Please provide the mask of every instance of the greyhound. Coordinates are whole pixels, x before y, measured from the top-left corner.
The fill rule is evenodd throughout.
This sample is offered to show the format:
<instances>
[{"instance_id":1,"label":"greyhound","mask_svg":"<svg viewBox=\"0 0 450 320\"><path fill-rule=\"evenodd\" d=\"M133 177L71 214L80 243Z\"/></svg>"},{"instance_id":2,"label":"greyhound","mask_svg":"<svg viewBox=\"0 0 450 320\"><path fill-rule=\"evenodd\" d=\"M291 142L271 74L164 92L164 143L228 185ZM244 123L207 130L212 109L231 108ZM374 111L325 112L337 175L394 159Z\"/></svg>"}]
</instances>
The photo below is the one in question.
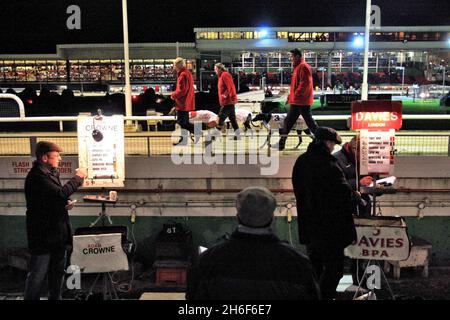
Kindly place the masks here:
<instances>
[{"instance_id":1,"label":"greyhound","mask_svg":"<svg viewBox=\"0 0 450 320\"><path fill-rule=\"evenodd\" d=\"M263 148L268 143L270 148L271 134L272 136L271 128L278 129L282 128L284 124L284 121L288 113L260 113L255 116L251 121L252 125L255 126L252 122L261 121L263 125L268 131L268 135L266 140L264 144L259 148ZM300 146L302 142L302 138L301 134L303 130L308 136L313 137L304 120L302 116L299 116L293 128L295 128L297 133L298 139L298 143L295 147L296 150Z\"/></svg>"}]
</instances>

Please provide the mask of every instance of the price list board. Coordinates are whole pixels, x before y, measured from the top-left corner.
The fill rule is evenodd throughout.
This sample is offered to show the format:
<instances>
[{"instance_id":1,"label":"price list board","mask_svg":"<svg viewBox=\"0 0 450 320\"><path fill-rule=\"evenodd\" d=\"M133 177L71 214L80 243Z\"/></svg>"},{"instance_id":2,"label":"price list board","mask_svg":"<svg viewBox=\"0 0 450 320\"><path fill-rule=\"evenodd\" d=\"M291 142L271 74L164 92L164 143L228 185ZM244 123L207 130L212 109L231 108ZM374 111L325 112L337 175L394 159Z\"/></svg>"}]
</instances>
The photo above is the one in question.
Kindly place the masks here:
<instances>
[{"instance_id":1,"label":"price list board","mask_svg":"<svg viewBox=\"0 0 450 320\"><path fill-rule=\"evenodd\" d=\"M96 188L111 187L123 187L125 178L124 135L124 120L122 115L114 115L112 116L79 116L77 121L78 141L79 165L81 167L87 168L88 175L84 182L83 187L92 187Z\"/></svg>"}]
</instances>

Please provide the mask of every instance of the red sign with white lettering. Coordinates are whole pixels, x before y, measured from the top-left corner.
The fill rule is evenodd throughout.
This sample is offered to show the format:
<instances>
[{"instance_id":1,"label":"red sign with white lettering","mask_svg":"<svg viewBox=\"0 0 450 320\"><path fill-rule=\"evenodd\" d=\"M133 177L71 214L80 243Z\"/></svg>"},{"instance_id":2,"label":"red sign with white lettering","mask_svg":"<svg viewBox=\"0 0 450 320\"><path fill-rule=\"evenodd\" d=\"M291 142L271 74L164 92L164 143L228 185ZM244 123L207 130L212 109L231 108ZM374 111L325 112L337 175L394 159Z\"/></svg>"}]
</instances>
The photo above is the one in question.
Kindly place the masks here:
<instances>
[{"instance_id":1,"label":"red sign with white lettering","mask_svg":"<svg viewBox=\"0 0 450 320\"><path fill-rule=\"evenodd\" d=\"M399 129L402 127L402 101L396 101L370 100L368 101L358 101L352 102L351 130L356 130L365 129L374 130Z\"/></svg>"}]
</instances>

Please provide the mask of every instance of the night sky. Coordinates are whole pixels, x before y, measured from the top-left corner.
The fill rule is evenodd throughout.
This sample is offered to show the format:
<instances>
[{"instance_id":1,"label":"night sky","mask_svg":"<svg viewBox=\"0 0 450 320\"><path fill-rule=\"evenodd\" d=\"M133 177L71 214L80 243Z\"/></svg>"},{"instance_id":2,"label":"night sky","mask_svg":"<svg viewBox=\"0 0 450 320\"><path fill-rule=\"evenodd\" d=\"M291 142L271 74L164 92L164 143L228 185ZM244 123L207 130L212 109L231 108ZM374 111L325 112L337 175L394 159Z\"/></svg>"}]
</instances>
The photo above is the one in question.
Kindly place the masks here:
<instances>
[{"instance_id":1,"label":"night sky","mask_svg":"<svg viewBox=\"0 0 450 320\"><path fill-rule=\"evenodd\" d=\"M158 1L128 0L129 32L130 42L194 42L193 28L197 27L282 26L364 26L365 1L335 1L313 0L309 1L263 0L254 1L234 0L208 0L198 1L162 0ZM51 1L39 0L0 0L0 54L15 53L56 53L56 44L71 43L116 43L123 42L121 0L57 0ZM450 0L373 0L372 4L380 5L381 11L381 24L385 26L416 25L450 25ZM69 16L66 12L67 7L74 4L81 7L81 30L67 30L66 21Z\"/></svg>"}]
</instances>

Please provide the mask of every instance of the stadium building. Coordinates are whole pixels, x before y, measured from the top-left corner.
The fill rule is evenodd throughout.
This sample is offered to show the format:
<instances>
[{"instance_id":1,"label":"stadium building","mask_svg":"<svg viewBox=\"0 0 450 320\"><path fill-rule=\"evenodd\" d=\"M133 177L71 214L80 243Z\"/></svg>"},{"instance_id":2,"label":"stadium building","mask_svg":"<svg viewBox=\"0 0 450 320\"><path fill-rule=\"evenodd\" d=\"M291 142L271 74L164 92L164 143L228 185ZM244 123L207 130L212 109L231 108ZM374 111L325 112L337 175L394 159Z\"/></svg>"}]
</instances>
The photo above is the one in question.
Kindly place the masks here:
<instances>
[{"instance_id":1,"label":"stadium building","mask_svg":"<svg viewBox=\"0 0 450 320\"><path fill-rule=\"evenodd\" d=\"M175 80L171 61L178 55L187 59L188 68L194 73L198 90L206 90L213 76L213 63L220 61L226 64L235 75L239 74L238 84L260 85L262 76L266 78L267 84L279 85L289 83L291 67L288 51L294 48L302 50L307 61L315 71L314 77L315 87L328 86L334 87L337 83L358 88L362 80L364 37L364 27L283 27L263 28L242 27L238 28L194 28L194 43L140 43L130 44L130 69L131 83L135 85L135 90L142 89L144 84L157 85L172 84ZM376 85L389 84L416 84L443 83L443 68L448 66L450 54L450 26L393 26L374 29L370 36L369 69L369 84L376 90ZM56 46L56 54L32 55L17 54L0 55L0 87L7 88L13 86L52 84L69 84L73 86L93 84L121 85L124 81L123 44L62 44ZM446 81L450 81L447 74Z\"/></svg>"}]
</instances>

